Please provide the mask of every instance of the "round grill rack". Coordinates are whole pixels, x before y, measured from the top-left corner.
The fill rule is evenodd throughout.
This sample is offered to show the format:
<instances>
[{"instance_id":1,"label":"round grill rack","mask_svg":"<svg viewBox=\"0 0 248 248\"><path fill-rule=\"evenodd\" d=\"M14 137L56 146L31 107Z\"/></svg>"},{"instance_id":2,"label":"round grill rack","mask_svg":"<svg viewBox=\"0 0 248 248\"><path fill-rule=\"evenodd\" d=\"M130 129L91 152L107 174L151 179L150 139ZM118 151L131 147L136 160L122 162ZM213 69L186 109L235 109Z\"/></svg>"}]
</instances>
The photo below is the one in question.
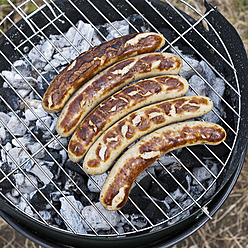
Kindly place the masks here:
<instances>
[{"instance_id":1,"label":"round grill rack","mask_svg":"<svg viewBox=\"0 0 248 248\"><path fill-rule=\"evenodd\" d=\"M13 9L0 23L1 26L10 23L14 26L5 33L1 30L0 51L0 81L1 91L0 97L1 111L19 123L19 128L25 130L20 136L0 115L0 128L4 129L5 137L9 138L8 143L1 136L0 187L2 215L17 228L22 228L27 225L40 234L30 234L37 242L62 247L76 246L84 247L113 246L128 245L134 247L147 245L170 235L170 239L179 235L186 236L183 230L187 227L187 236L195 229L190 227L202 218L209 219L227 196L240 171L244 157L247 139L241 136L246 129L247 115L244 110L248 101L243 97L248 89L243 85L247 77L247 58L242 43L235 31L216 9L205 2L206 12L202 14L186 2L181 0L181 6L186 6L193 17L174 7L170 1L127 0L119 1L112 0L98 1L83 0L53 1L40 1L28 0L17 6L9 1ZM72 30L89 48L95 45L79 27L79 20L88 23L101 41L107 41L108 37L101 25L107 25L118 36L124 35L123 31L118 27L115 21L124 21L132 32L141 32L140 25L132 21L131 15L139 16L139 20L146 29L165 34L166 44L162 51L173 52L180 56L193 75L197 76L208 90L209 95L213 94L222 107L221 111L214 109L210 112L227 132L227 140L215 148L204 145L200 148L188 147L178 152L171 152L157 162L155 171L148 168L144 177L149 181L135 180L134 194L130 194L126 209L118 210L115 214L123 225L115 225L86 187L88 181L97 189L101 188L94 177L84 174L80 163L70 163L67 159L67 144L45 120L34 103L40 104L45 89L51 83L52 77L59 73L62 67L71 62L71 57L61 49L60 44L56 43L54 37L60 35L70 50L78 56L82 51L68 36L68 30ZM222 95L216 86L208 77L204 71L200 71L188 61L187 53L203 62L226 87ZM108 226L104 231L97 229L89 218L85 216L78 204L83 199L85 206L91 206L100 220ZM83 233L61 212L61 205L66 204L88 232ZM40 196L47 209L59 224L55 225L31 199L35 193ZM166 179L170 180L179 187L173 191L167 188L157 173L166 175ZM156 185L158 191L165 195L164 201L153 196L147 186L148 181L150 186ZM19 138L25 134L37 144L37 149L31 149L24 139ZM208 184L199 178L193 167L201 168L200 172L208 174ZM23 60L32 73L32 77L24 73L17 62ZM17 183L18 179L33 189L33 193L28 193ZM18 84L25 84L24 88L19 87L11 80L10 71L18 76ZM141 195L140 199L153 206L150 212L136 198L135 194ZM41 64L34 63L30 56L31 50L40 57ZM179 170L191 180L182 181L174 172ZM201 94L194 84L189 80L191 94ZM41 50L45 41L52 51L52 56L46 50ZM60 57L62 63L58 66L53 59L54 54ZM10 150L15 147L19 148L14 151L24 154L22 159ZM14 24L13 15L20 15L21 21ZM189 183L199 190L196 195L189 188ZM29 123L23 111L29 112L32 117ZM33 167L42 174L37 181ZM49 162L44 167L44 161L39 157L47 157ZM31 14L27 14L26 8L36 8ZM18 107L11 101L12 95L17 99ZM56 120L58 115L49 113L49 118ZM44 191L45 180L51 191ZM172 159L172 164L164 164L165 159ZM159 218L153 219L153 212L159 213ZM44 67L49 68L50 74L44 72ZM55 201L56 195L64 200ZM173 205L177 211L169 212ZM145 222L137 224L136 218ZM84 183L77 181L78 177L83 179ZM70 196L76 192L76 200ZM198 223L196 229L202 225L203 221ZM41 127L43 134L34 125ZM136 217L131 213L135 209ZM31 230L25 230L27 236ZM180 201L182 194L186 197ZM12 142L12 148L7 144ZM12 216L15 221L7 216ZM5 189L7 183L9 189ZM45 132L46 138L42 137ZM200 120L205 121L204 117Z\"/></svg>"}]
</instances>

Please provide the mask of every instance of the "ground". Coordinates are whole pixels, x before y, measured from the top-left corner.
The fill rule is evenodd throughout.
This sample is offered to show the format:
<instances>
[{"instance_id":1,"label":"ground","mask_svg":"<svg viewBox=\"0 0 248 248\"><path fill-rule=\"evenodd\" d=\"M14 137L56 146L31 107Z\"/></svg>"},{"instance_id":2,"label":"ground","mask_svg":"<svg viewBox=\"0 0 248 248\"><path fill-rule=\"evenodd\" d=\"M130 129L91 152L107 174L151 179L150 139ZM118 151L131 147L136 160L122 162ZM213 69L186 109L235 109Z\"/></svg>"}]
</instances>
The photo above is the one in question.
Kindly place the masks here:
<instances>
[{"instance_id":1,"label":"ground","mask_svg":"<svg viewBox=\"0 0 248 248\"><path fill-rule=\"evenodd\" d=\"M195 233L183 241L172 247L173 248L248 248L248 193L248 158L247 156L240 176L232 192L224 204L214 216L213 220L209 221ZM248 0L209 0L208 2L215 6L218 6L219 11L231 22L238 31L241 36L246 48L247 53L248 51ZM0 247L3 248L43 248L42 247L32 242L17 232L2 219L0 217ZM10 4L8 4L7 0L0 0L0 21L11 9ZM188 3L194 6L199 10L203 9L202 2L204 1L187 0ZM25 11L32 11L35 7L32 5L25 5ZM8 29L9 22L1 26L2 31ZM183 6L179 0L174 0L170 2ZM11 1L18 5L22 1ZM35 2L42 2L40 0Z\"/></svg>"}]
</instances>

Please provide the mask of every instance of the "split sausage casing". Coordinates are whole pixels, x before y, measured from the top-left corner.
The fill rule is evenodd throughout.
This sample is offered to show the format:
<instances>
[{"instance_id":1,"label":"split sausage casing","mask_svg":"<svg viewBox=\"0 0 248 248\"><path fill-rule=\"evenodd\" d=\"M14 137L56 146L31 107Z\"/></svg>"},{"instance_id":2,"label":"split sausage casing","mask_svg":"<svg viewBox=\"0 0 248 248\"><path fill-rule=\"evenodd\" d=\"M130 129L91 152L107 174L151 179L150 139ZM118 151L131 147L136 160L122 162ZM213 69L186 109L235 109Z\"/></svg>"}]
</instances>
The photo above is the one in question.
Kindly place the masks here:
<instances>
[{"instance_id":1,"label":"split sausage casing","mask_svg":"<svg viewBox=\"0 0 248 248\"><path fill-rule=\"evenodd\" d=\"M73 134L68 147L68 153L69 157L73 162L77 162L82 159L89 148L94 142L103 132L117 121L129 113L135 110L150 104L168 99L176 98L185 95L189 88L187 80L179 76L165 75L140 81L116 93L105 100L86 116L86 118L82 121Z\"/></svg>"},{"instance_id":2,"label":"split sausage casing","mask_svg":"<svg viewBox=\"0 0 248 248\"><path fill-rule=\"evenodd\" d=\"M100 195L100 203L108 210L117 210L124 206L126 202L133 183L137 176L161 156L166 153L175 149L187 146L202 144L217 145L225 139L226 135L225 130L219 125L213 123L194 121L196 122L184 122L167 126L151 133L135 144L125 152L115 164L108 176L102 188Z\"/></svg>"},{"instance_id":3,"label":"split sausage casing","mask_svg":"<svg viewBox=\"0 0 248 248\"><path fill-rule=\"evenodd\" d=\"M63 109L59 117L56 125L56 129L59 135L63 137L67 137L72 134L78 125L93 108L106 98L130 83L134 82L141 79L166 74L177 74L180 72L182 65L181 59L176 55L168 53L150 53L148 54L138 55L134 57L123 60L104 70L86 83L72 96Z\"/></svg>"},{"instance_id":4,"label":"split sausage casing","mask_svg":"<svg viewBox=\"0 0 248 248\"><path fill-rule=\"evenodd\" d=\"M131 113L116 123L104 132L94 143L87 152L83 162L83 170L87 173L92 175L97 174L101 174L106 171L123 151L126 148L142 136L143 136L159 128L172 123L182 121L193 118L199 117L209 112L213 107L213 102L208 97L200 96L190 96L186 97L183 97L154 104L148 106Z\"/></svg>"},{"instance_id":5,"label":"split sausage casing","mask_svg":"<svg viewBox=\"0 0 248 248\"><path fill-rule=\"evenodd\" d=\"M164 37L160 34L149 32L144 33L139 33L131 34L111 40L112 41L105 42L81 54L57 75L48 88L43 97L42 105L45 111L50 112L56 112L61 110L72 94L86 82L102 70L120 60L143 53L154 52L160 49L165 43Z\"/></svg>"}]
</instances>

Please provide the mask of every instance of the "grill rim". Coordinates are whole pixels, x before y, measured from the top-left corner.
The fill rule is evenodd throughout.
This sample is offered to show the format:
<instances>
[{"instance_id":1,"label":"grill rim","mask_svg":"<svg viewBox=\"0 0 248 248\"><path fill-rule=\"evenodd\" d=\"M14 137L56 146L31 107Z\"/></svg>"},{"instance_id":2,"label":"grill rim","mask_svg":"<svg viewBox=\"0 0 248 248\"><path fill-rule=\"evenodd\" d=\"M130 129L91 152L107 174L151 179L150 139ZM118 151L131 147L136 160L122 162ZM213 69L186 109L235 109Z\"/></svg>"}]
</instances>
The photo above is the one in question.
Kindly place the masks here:
<instances>
[{"instance_id":1,"label":"grill rim","mask_svg":"<svg viewBox=\"0 0 248 248\"><path fill-rule=\"evenodd\" d=\"M242 103L242 106L241 111L244 112L245 108ZM243 144L239 147L245 147L246 145L247 144ZM230 173L230 177L234 174ZM247 120L247 116L243 115L240 116L245 116ZM244 124L244 120L243 118L243 122ZM242 81L240 80L239 80L240 82ZM238 142L237 140L236 144ZM243 96L245 95L244 93ZM242 126L242 121L241 124ZM239 135L238 137L240 137ZM140 233L139 231L138 233ZM9 29L9 31L10 31L10 30ZM0 43L1 43L1 42L0 41ZM244 101L243 102L244 104ZM243 141L243 143L244 143L244 142ZM236 167L235 166L235 168L236 168ZM27 216L26 215L26 217L27 217Z\"/></svg>"}]
</instances>

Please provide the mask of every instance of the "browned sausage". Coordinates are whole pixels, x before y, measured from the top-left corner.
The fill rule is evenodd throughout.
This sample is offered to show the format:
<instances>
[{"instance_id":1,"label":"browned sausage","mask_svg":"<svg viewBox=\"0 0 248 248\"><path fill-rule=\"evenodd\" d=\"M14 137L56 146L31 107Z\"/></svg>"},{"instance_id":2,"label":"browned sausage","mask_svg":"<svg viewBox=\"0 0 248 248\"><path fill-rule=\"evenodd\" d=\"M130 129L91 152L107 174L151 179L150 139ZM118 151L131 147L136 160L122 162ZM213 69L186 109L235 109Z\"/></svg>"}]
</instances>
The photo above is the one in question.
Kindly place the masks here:
<instances>
[{"instance_id":1,"label":"browned sausage","mask_svg":"<svg viewBox=\"0 0 248 248\"><path fill-rule=\"evenodd\" d=\"M78 125L90 111L92 111L94 107L106 98L120 89L124 86L130 83L145 78L165 74L178 74L181 69L182 63L181 59L176 55L168 53L147 53L149 54L138 55L134 57L123 60L106 69L87 82L72 96L63 109L57 121L56 129L59 134L64 137L71 135Z\"/></svg>"},{"instance_id":2,"label":"browned sausage","mask_svg":"<svg viewBox=\"0 0 248 248\"><path fill-rule=\"evenodd\" d=\"M83 168L85 172L92 175L97 174L101 174L107 170L123 150L142 136L153 131L154 130L166 125L176 122L185 120L201 116L209 112L213 107L213 102L208 97L200 96L188 96L162 102L157 104L153 104L133 112L122 119L109 128L106 132L101 135L89 149L85 157L83 164Z\"/></svg>"},{"instance_id":3,"label":"browned sausage","mask_svg":"<svg viewBox=\"0 0 248 248\"><path fill-rule=\"evenodd\" d=\"M115 164L108 176L104 184L100 194L100 203L108 210L117 210L124 206L126 202L133 183L137 176L162 155L172 150L183 147L188 146L202 144L217 145L225 139L226 135L225 130L220 126L216 124L204 122L182 122L182 123L171 125L160 129L148 135L126 151Z\"/></svg>"},{"instance_id":4,"label":"browned sausage","mask_svg":"<svg viewBox=\"0 0 248 248\"><path fill-rule=\"evenodd\" d=\"M43 98L42 104L45 111L52 112L60 111L73 93L86 82L91 78L102 70L120 60L136 55L159 50L165 43L164 37L160 34L150 32L145 33L137 33L128 35L105 42L81 54L57 75L48 88Z\"/></svg>"},{"instance_id":5,"label":"browned sausage","mask_svg":"<svg viewBox=\"0 0 248 248\"><path fill-rule=\"evenodd\" d=\"M77 162L84 157L85 154L88 149L99 136L109 127L117 121L129 113L139 108L149 104L161 101L182 96L186 94L188 90L188 82L183 78L178 76L166 75L140 81L128 87L127 87L108 98L99 105L91 112L87 116L80 124L74 133L70 141L68 148L68 153L69 157L72 161Z\"/></svg>"}]
</instances>

